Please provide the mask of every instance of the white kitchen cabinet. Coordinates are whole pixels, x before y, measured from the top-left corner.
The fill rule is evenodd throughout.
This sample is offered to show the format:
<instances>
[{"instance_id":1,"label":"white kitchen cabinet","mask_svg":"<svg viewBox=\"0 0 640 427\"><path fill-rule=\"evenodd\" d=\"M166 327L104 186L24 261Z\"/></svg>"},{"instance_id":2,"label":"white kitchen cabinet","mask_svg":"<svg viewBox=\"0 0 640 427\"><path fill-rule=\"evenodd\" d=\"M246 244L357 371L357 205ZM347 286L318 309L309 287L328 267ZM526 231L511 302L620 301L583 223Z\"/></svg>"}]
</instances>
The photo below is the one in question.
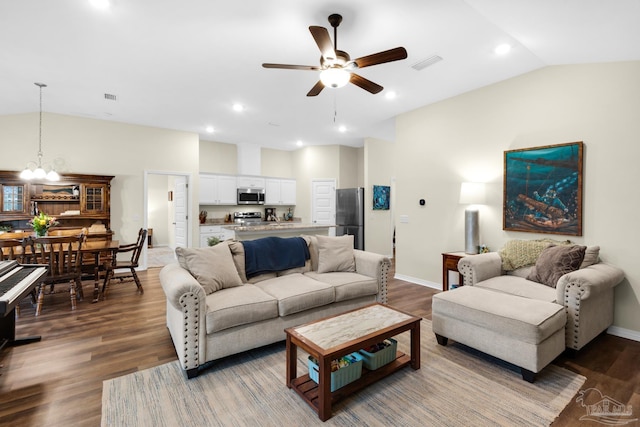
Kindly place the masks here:
<instances>
[{"instance_id":1,"label":"white kitchen cabinet","mask_svg":"<svg viewBox=\"0 0 640 427\"><path fill-rule=\"evenodd\" d=\"M200 227L200 247L208 247L208 239L211 237L215 237L222 241L235 238L235 232L226 228L222 226L212 226L204 225Z\"/></svg>"},{"instance_id":2,"label":"white kitchen cabinet","mask_svg":"<svg viewBox=\"0 0 640 427\"><path fill-rule=\"evenodd\" d=\"M265 188L265 178L257 176L237 176L237 188Z\"/></svg>"},{"instance_id":3,"label":"white kitchen cabinet","mask_svg":"<svg viewBox=\"0 0 640 427\"><path fill-rule=\"evenodd\" d=\"M296 180L288 179L265 178L265 205L296 205Z\"/></svg>"},{"instance_id":4,"label":"white kitchen cabinet","mask_svg":"<svg viewBox=\"0 0 640 427\"><path fill-rule=\"evenodd\" d=\"M200 192L199 205L237 205L237 184L235 176L223 175L201 174L200 177Z\"/></svg>"}]
</instances>

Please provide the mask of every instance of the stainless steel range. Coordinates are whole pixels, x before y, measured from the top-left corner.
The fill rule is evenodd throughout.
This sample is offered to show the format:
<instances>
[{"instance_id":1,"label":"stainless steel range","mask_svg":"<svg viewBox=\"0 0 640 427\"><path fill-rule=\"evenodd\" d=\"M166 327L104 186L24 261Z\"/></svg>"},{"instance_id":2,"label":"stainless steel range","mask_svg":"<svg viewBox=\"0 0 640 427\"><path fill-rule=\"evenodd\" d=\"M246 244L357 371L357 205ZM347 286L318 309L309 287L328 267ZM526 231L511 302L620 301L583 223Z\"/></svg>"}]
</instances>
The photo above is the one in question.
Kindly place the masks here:
<instances>
[{"instance_id":1,"label":"stainless steel range","mask_svg":"<svg viewBox=\"0 0 640 427\"><path fill-rule=\"evenodd\" d=\"M262 221L262 217L261 212L234 212L234 223L242 225L247 225L247 226L260 224Z\"/></svg>"}]
</instances>

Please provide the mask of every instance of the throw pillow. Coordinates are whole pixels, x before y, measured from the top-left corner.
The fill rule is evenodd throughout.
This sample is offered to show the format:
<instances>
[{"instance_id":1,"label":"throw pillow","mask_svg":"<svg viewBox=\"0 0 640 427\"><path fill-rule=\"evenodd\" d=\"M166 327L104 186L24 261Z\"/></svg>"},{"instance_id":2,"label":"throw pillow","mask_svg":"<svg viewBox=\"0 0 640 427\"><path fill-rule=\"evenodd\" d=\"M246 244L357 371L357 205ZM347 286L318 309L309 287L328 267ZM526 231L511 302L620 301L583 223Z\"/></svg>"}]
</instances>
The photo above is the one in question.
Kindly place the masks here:
<instances>
[{"instance_id":1,"label":"throw pillow","mask_svg":"<svg viewBox=\"0 0 640 427\"><path fill-rule=\"evenodd\" d=\"M228 243L224 242L215 246L203 248L176 248L176 253L181 265L186 265L187 269L204 289L206 294L208 295L224 288L228 288L243 285L235 266Z\"/></svg>"},{"instance_id":2,"label":"throw pillow","mask_svg":"<svg viewBox=\"0 0 640 427\"><path fill-rule=\"evenodd\" d=\"M559 278L565 274L573 271L578 270L583 261L585 253L586 247L578 245L570 246L550 246L544 249L538 258L535 265L527 279L555 288Z\"/></svg>"},{"instance_id":3,"label":"throw pillow","mask_svg":"<svg viewBox=\"0 0 640 427\"><path fill-rule=\"evenodd\" d=\"M511 240L506 243L504 247L498 252L502 260L502 270L507 271L511 271L526 266L535 264L542 251L551 244L560 245L567 245L572 243L569 241L558 241L551 239L540 239L538 240Z\"/></svg>"},{"instance_id":4,"label":"throw pillow","mask_svg":"<svg viewBox=\"0 0 640 427\"><path fill-rule=\"evenodd\" d=\"M591 265L598 263L600 246L588 246L586 249L584 259L581 265L580 264L580 269L585 268Z\"/></svg>"},{"instance_id":5,"label":"throw pillow","mask_svg":"<svg viewBox=\"0 0 640 427\"><path fill-rule=\"evenodd\" d=\"M318 247L318 273L334 272L338 271L343 272L347 272L356 271L353 251L354 239L352 235L347 235L335 237L323 236L316 236Z\"/></svg>"}]
</instances>

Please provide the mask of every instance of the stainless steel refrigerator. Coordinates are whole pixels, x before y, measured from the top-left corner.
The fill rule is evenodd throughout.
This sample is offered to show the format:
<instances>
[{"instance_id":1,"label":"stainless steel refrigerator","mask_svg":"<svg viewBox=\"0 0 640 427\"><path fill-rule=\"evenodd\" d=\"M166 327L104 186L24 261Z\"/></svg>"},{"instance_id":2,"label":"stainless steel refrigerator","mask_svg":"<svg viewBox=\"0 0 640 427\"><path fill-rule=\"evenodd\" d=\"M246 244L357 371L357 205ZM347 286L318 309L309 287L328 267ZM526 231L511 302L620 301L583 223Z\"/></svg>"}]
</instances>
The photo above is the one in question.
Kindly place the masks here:
<instances>
[{"instance_id":1,"label":"stainless steel refrigerator","mask_svg":"<svg viewBox=\"0 0 640 427\"><path fill-rule=\"evenodd\" d=\"M347 235L354 235L354 248L364 250L364 188L349 188L347 189L340 189L336 190L336 236Z\"/></svg>"}]
</instances>

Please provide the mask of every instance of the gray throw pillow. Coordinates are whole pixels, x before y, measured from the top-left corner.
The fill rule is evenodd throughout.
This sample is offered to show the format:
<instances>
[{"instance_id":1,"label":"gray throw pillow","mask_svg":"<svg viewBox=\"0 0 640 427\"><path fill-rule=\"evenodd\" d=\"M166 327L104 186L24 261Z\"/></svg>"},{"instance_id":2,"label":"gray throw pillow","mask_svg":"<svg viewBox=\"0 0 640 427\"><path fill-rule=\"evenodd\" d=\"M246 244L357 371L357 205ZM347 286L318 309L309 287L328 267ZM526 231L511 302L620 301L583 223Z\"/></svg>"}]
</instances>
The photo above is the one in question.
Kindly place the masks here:
<instances>
[{"instance_id":1,"label":"gray throw pillow","mask_svg":"<svg viewBox=\"0 0 640 427\"><path fill-rule=\"evenodd\" d=\"M544 249L538 258L535 265L527 279L555 288L560 277L570 272L578 270L583 261L585 252L587 246L573 245L571 246L550 246Z\"/></svg>"},{"instance_id":2,"label":"gray throw pillow","mask_svg":"<svg viewBox=\"0 0 640 427\"><path fill-rule=\"evenodd\" d=\"M323 236L316 236L318 247L318 273L333 272L351 272L356 271L353 251L354 239L352 235L347 235L335 237Z\"/></svg>"},{"instance_id":3,"label":"gray throw pillow","mask_svg":"<svg viewBox=\"0 0 640 427\"><path fill-rule=\"evenodd\" d=\"M206 294L208 295L224 288L228 288L243 285L235 266L229 246L226 241L215 246L202 248L176 248L176 252L180 265L186 265L186 268L204 289Z\"/></svg>"},{"instance_id":4,"label":"gray throw pillow","mask_svg":"<svg viewBox=\"0 0 640 427\"><path fill-rule=\"evenodd\" d=\"M600 247L598 246L588 246L586 249L584 258L582 264L580 265L580 269L585 268L591 265L598 263Z\"/></svg>"}]
</instances>

